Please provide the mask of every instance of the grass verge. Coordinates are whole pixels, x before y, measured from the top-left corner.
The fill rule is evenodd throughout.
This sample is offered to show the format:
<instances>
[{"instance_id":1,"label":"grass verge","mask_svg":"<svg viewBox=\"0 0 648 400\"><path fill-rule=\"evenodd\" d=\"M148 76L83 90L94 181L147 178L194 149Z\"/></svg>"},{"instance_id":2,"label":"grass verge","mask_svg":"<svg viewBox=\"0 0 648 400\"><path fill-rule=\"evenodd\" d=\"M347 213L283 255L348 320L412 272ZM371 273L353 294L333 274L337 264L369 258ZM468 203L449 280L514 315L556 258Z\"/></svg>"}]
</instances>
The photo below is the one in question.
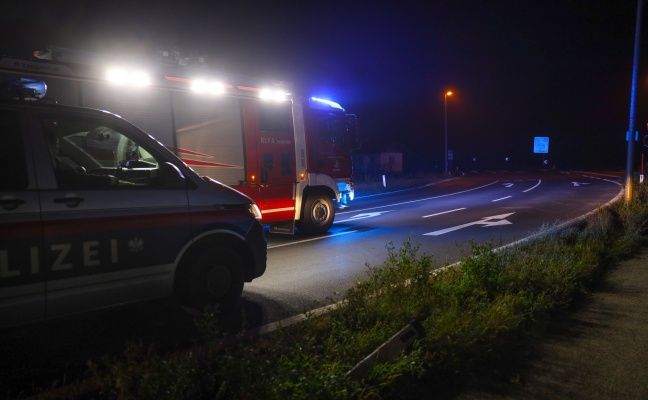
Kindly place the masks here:
<instances>
[{"instance_id":1,"label":"grass verge","mask_svg":"<svg viewBox=\"0 0 648 400\"><path fill-rule=\"evenodd\" d=\"M445 268L441 273L432 256L421 252L417 245L407 241L399 247L388 244L388 258L381 267L367 267L367 279L357 283L330 313L307 317L303 323L282 329L251 341L241 340L237 346L226 346L224 338L215 330L217 315L208 314L199 323L205 334L207 345L202 353L163 358L149 349L131 345L120 360L106 360L90 366L94 384L92 390L79 397L117 399L330 399L451 398L468 380L492 374L493 367L518 356L517 349L539 332L553 313L566 309L593 288L610 265L631 255L648 240L648 188L640 185L631 204L617 204L600 210L586 219L565 228L546 227L544 235L530 241L496 250L494 244L474 244L458 268ZM405 326L413 318L420 322L426 333L392 361L372 365L367 374L353 379L347 374L354 366ZM74 395L74 387L65 396Z\"/></svg>"}]
</instances>

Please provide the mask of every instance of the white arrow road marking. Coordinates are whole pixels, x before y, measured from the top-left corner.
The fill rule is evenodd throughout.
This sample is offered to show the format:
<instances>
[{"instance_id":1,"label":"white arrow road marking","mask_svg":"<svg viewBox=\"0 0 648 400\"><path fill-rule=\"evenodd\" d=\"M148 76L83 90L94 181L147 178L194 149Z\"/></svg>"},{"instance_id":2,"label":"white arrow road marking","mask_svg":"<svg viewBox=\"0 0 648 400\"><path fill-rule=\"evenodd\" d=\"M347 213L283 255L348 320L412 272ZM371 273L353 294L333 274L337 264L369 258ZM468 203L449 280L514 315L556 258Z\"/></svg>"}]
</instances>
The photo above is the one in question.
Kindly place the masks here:
<instances>
[{"instance_id":1,"label":"white arrow road marking","mask_svg":"<svg viewBox=\"0 0 648 400\"><path fill-rule=\"evenodd\" d=\"M588 185L591 183L576 182L572 182L572 183L574 187L578 187L582 185Z\"/></svg>"},{"instance_id":2,"label":"white arrow road marking","mask_svg":"<svg viewBox=\"0 0 648 400\"><path fill-rule=\"evenodd\" d=\"M482 218L481 220L468 223L444 229L424 234L425 235L430 235L437 236L474 225L482 225L485 227L505 225L512 224L511 222L505 219L515 213L507 213L509 214L504 214Z\"/></svg>"},{"instance_id":3,"label":"white arrow road marking","mask_svg":"<svg viewBox=\"0 0 648 400\"><path fill-rule=\"evenodd\" d=\"M338 221L334 221L334 223L352 221L379 216L385 213L387 213L392 211L394 210L388 210L386 211L372 212L356 214L356 215L345 220Z\"/></svg>"}]
</instances>

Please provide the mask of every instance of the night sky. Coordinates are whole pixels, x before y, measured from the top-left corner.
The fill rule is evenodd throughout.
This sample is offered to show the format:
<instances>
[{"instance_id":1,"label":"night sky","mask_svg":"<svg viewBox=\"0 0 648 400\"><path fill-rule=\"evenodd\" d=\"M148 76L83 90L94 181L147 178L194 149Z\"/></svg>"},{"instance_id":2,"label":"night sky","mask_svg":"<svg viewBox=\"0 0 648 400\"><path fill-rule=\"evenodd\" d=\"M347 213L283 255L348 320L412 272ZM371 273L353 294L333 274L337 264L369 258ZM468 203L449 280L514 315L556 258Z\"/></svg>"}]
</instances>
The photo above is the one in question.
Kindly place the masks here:
<instances>
[{"instance_id":1,"label":"night sky","mask_svg":"<svg viewBox=\"0 0 648 400\"><path fill-rule=\"evenodd\" d=\"M635 0L455 1L252 1L187 1L5 0L0 7L0 53L24 56L51 45L124 55L147 56L158 48L174 48L186 55L207 55L209 62L231 71L295 82L301 92L335 100L360 118L365 151L403 150L408 173L442 168L444 137L444 92L449 89L455 93L448 100L448 126L449 148L455 151L456 164L466 169L474 167L540 166L543 155L533 154L533 137L550 136L550 163L560 168L625 168L635 26L637 4ZM636 127L643 138L648 120L648 62L641 63L638 81ZM648 61L648 35L643 35L642 59ZM637 157L647 148L637 144Z\"/></svg>"}]
</instances>

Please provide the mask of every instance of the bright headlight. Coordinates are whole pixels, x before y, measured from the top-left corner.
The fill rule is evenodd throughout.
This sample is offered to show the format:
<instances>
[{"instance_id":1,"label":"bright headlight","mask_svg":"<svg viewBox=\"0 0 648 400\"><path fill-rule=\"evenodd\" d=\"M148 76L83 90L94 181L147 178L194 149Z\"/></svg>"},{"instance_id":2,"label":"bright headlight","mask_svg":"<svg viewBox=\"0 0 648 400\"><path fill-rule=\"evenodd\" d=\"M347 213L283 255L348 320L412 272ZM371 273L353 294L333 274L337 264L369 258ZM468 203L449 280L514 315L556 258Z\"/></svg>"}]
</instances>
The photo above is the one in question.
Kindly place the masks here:
<instances>
[{"instance_id":1,"label":"bright headlight","mask_svg":"<svg viewBox=\"0 0 648 400\"><path fill-rule=\"evenodd\" d=\"M248 205L248 211L251 215L255 217L256 220L260 221L262 217L260 210L256 204L253 203Z\"/></svg>"}]
</instances>

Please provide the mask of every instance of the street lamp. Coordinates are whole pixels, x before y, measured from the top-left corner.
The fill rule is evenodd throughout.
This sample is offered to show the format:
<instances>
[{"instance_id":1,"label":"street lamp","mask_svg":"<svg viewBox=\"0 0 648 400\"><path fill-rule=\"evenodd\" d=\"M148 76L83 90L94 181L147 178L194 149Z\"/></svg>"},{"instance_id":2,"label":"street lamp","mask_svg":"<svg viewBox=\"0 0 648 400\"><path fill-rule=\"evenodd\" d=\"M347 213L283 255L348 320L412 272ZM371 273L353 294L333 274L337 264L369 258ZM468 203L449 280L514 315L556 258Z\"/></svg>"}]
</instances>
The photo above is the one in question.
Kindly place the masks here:
<instances>
[{"instance_id":1,"label":"street lamp","mask_svg":"<svg viewBox=\"0 0 648 400\"><path fill-rule=\"evenodd\" d=\"M448 174L448 137L447 130L448 132L447 115L447 100L448 96L450 96L454 93L451 91L447 91L444 95L444 105L445 127L445 176L449 175Z\"/></svg>"}]
</instances>

